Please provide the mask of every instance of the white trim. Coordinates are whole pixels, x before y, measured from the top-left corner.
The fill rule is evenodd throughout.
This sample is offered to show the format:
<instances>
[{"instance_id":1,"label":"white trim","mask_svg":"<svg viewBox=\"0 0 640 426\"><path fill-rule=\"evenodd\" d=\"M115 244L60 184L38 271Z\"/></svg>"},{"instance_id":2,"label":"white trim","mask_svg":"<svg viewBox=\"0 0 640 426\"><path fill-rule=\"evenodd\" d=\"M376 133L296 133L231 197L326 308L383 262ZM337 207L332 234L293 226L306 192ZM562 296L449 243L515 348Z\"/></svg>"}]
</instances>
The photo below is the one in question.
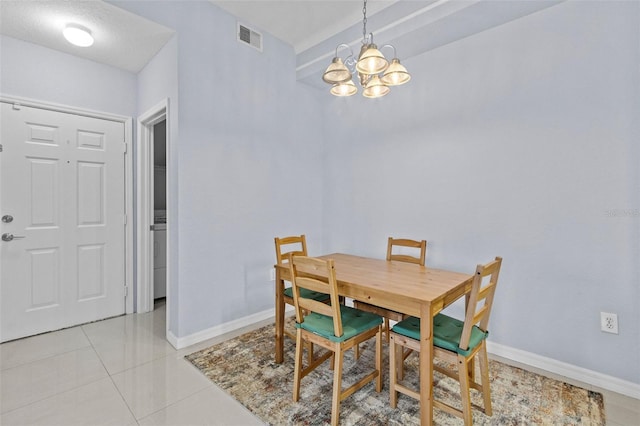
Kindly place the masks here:
<instances>
[{"instance_id":1,"label":"white trim","mask_svg":"<svg viewBox=\"0 0 640 426\"><path fill-rule=\"evenodd\" d=\"M132 144L133 122L133 118L127 118L125 126L125 141L126 145L125 162L125 213L127 218L125 228L126 228L125 243L125 278L127 289L125 301L125 313L128 314L134 313L134 259L133 261L134 245L134 213L133 202L134 198L133 163L133 148Z\"/></svg>"},{"instance_id":2,"label":"white trim","mask_svg":"<svg viewBox=\"0 0 640 426\"><path fill-rule=\"evenodd\" d=\"M149 231L152 224L153 210L151 203L151 196L153 192L152 167L153 162L151 145L152 139L152 126L163 119L167 121L167 148L167 164L170 164L168 155L170 142L169 133L169 100L165 99L138 117L137 158L137 212L136 216L137 232L137 274L136 293L137 297L136 312L141 313L153 311L153 286L152 282L153 272L152 254L153 250L153 242ZM169 325L169 291L167 290L166 308L167 314L167 328ZM170 287L169 261L167 261L167 289ZM167 185L167 206L169 206L169 185ZM167 253L169 253L170 238L167 238ZM167 167L167 182L169 181L170 167ZM169 213L167 208L167 223L169 223Z\"/></svg>"},{"instance_id":3,"label":"white trim","mask_svg":"<svg viewBox=\"0 0 640 426\"><path fill-rule=\"evenodd\" d=\"M489 353L533 367L540 369L604 389L625 395L633 398L640 399L640 384L635 383L566 363L529 352L499 344L487 340L487 349Z\"/></svg>"},{"instance_id":4,"label":"white trim","mask_svg":"<svg viewBox=\"0 0 640 426\"><path fill-rule=\"evenodd\" d=\"M89 117L125 123L132 118L130 117L107 113L99 111L87 109L82 109L62 104L45 102L40 101L28 98L24 98L7 95L0 95L0 102L10 103L14 103L28 107L60 112Z\"/></svg>"},{"instance_id":5,"label":"white trim","mask_svg":"<svg viewBox=\"0 0 640 426\"><path fill-rule=\"evenodd\" d=\"M182 348L178 347L178 338L168 329L167 328L166 335L166 340L176 349L180 349Z\"/></svg>"},{"instance_id":6,"label":"white trim","mask_svg":"<svg viewBox=\"0 0 640 426\"><path fill-rule=\"evenodd\" d=\"M271 308L266 310L224 323L196 333L180 338L173 335L169 336L169 331L167 337L168 341L177 349L181 349L224 334L262 321L275 318L275 308ZM293 307L290 307L285 313L293 311Z\"/></svg>"},{"instance_id":7,"label":"white trim","mask_svg":"<svg viewBox=\"0 0 640 426\"><path fill-rule=\"evenodd\" d=\"M17 104L29 107L71 114L123 123L125 131L124 138L124 142L127 146L127 150L124 155L125 167L125 213L127 216L127 222L125 225L125 253L123 253L125 261L125 274L123 283L129 290L125 297L124 304L124 310L126 314L133 313L134 307L133 298L133 262L131 254L133 250L133 185L132 181L133 175L132 128L133 121L130 117L86 109L82 109L62 104L41 101L8 95L0 95L0 102Z\"/></svg>"}]
</instances>

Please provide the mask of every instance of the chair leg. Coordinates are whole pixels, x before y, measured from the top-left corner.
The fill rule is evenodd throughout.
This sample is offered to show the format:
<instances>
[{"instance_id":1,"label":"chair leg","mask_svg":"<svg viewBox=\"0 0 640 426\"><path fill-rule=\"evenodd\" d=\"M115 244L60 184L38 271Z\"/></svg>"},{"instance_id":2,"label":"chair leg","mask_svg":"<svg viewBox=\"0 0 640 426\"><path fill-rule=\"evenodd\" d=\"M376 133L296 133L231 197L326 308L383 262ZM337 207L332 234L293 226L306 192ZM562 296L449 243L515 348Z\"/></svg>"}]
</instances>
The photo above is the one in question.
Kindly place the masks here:
<instances>
[{"instance_id":1,"label":"chair leg","mask_svg":"<svg viewBox=\"0 0 640 426\"><path fill-rule=\"evenodd\" d=\"M468 365L468 376L470 380L470 383L473 383L475 380L476 375L475 372L476 368L475 367L475 358L469 362Z\"/></svg>"},{"instance_id":2,"label":"chair leg","mask_svg":"<svg viewBox=\"0 0 640 426\"><path fill-rule=\"evenodd\" d=\"M397 376L398 366L398 360L396 360L396 346L400 346L395 344L395 340L392 336L390 339L389 352L389 364L390 376L389 380L390 396L390 405L393 409L397 407L397 391L395 390L395 386L398 380Z\"/></svg>"},{"instance_id":3,"label":"chair leg","mask_svg":"<svg viewBox=\"0 0 640 426\"><path fill-rule=\"evenodd\" d=\"M301 372L302 374L303 344L302 333L300 329L297 329L296 338L295 364L294 371L294 380L293 397L293 401L296 402L299 400L300 392Z\"/></svg>"},{"instance_id":4,"label":"chair leg","mask_svg":"<svg viewBox=\"0 0 640 426\"><path fill-rule=\"evenodd\" d=\"M399 345L396 345L395 352L397 360L396 362L397 366L397 377L399 381L405 380L404 379L404 361L406 358L405 354L404 356L404 351L403 346Z\"/></svg>"},{"instance_id":5,"label":"chair leg","mask_svg":"<svg viewBox=\"0 0 640 426\"><path fill-rule=\"evenodd\" d=\"M383 377L382 364L382 337L381 328L379 328L376 337L376 352L375 367L378 373L376 384L376 391L381 393L382 389L382 381ZM389 337L389 334L386 335Z\"/></svg>"},{"instance_id":6,"label":"chair leg","mask_svg":"<svg viewBox=\"0 0 640 426\"><path fill-rule=\"evenodd\" d=\"M483 341L482 346L478 354L479 358L479 364L482 383L482 390L484 402L484 411L487 416L492 416L492 409L489 378L488 358L486 348L486 343Z\"/></svg>"},{"instance_id":7,"label":"chair leg","mask_svg":"<svg viewBox=\"0 0 640 426\"><path fill-rule=\"evenodd\" d=\"M472 419L470 395L469 376L468 366L467 361L464 356L458 356L458 363L461 400L462 400L462 408L463 418L465 426L472 426ZM473 359L471 357L471 362Z\"/></svg>"},{"instance_id":8,"label":"chair leg","mask_svg":"<svg viewBox=\"0 0 640 426\"><path fill-rule=\"evenodd\" d=\"M390 342L390 324L389 319L385 317L384 320L384 330L386 338L386 343L389 344Z\"/></svg>"},{"instance_id":9,"label":"chair leg","mask_svg":"<svg viewBox=\"0 0 640 426\"><path fill-rule=\"evenodd\" d=\"M308 366L309 364L310 366L313 362L314 358L314 352L313 343L311 342L306 342L305 347L306 345L307 351Z\"/></svg>"},{"instance_id":10,"label":"chair leg","mask_svg":"<svg viewBox=\"0 0 640 426\"><path fill-rule=\"evenodd\" d=\"M334 373L333 394L332 404L331 421L331 426L337 426L339 422L340 414L339 412L340 408L341 397L342 389L342 385L341 378L342 380L343 358L343 353L342 349L339 344L338 344L334 353L335 359Z\"/></svg>"},{"instance_id":11,"label":"chair leg","mask_svg":"<svg viewBox=\"0 0 640 426\"><path fill-rule=\"evenodd\" d=\"M355 359L359 359L360 355L360 351L359 344L356 344L353 349L354 349L354 355Z\"/></svg>"}]
</instances>

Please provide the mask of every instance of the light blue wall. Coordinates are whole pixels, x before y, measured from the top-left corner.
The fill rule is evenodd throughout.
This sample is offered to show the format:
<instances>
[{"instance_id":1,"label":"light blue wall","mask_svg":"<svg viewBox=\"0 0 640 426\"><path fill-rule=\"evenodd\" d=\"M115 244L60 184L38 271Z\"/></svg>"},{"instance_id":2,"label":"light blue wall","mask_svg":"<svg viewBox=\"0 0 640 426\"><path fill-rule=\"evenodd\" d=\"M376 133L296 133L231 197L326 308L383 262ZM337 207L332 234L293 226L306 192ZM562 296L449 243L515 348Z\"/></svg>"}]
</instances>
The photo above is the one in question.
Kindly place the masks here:
<instances>
[{"instance_id":1,"label":"light blue wall","mask_svg":"<svg viewBox=\"0 0 640 426\"><path fill-rule=\"evenodd\" d=\"M292 47L264 33L262 53L236 41L236 18L207 2L125 2L111 3L176 30L178 75L178 136L171 139L177 154L177 165L171 170L177 178L179 200L170 206L169 214L177 218L177 223L170 223L178 232L177 251L170 254L171 266L177 265L177 277L172 275L171 307L178 310L177 315L170 314L170 329L179 338L273 307L273 283L268 280L274 260L273 237L280 235L307 233L311 253L321 252L322 166L323 138L321 120L317 119L320 108L313 90L297 85L295 79L295 57Z\"/></svg>"},{"instance_id":2,"label":"light blue wall","mask_svg":"<svg viewBox=\"0 0 640 426\"><path fill-rule=\"evenodd\" d=\"M413 74L413 80L381 100L337 99L327 100L327 152L325 172L325 239L329 251L347 251L383 258L386 236L425 238L429 243L427 265L468 271L498 255L505 257L492 320L492 341L640 384L639 233L640 85L640 4L636 2L567 2L402 62ZM600 311L618 313L620 335L600 332ZM633 209L630 216L609 217L615 209Z\"/></svg>"},{"instance_id":3,"label":"light blue wall","mask_svg":"<svg viewBox=\"0 0 640 426\"><path fill-rule=\"evenodd\" d=\"M0 94L14 96L102 112L127 116L135 116L136 108L136 75L116 68L80 58L6 36L0 36Z\"/></svg>"},{"instance_id":4,"label":"light blue wall","mask_svg":"<svg viewBox=\"0 0 640 426\"><path fill-rule=\"evenodd\" d=\"M161 49L137 75L137 104L138 116L148 113L150 109L155 107L164 101L168 102L168 129L170 142L167 163L170 178L168 191L171 195L167 209L170 213L168 232L168 265L169 283L179 283L179 253L178 249L179 243L178 211L180 194L178 189L179 175L178 171L179 161L179 112L178 49L177 36L174 35L170 41ZM178 285L172 285L167 288L167 294L170 301L167 305L169 312L169 320L168 329L177 336L180 303L179 298ZM136 150L133 155L138 155Z\"/></svg>"}]
</instances>

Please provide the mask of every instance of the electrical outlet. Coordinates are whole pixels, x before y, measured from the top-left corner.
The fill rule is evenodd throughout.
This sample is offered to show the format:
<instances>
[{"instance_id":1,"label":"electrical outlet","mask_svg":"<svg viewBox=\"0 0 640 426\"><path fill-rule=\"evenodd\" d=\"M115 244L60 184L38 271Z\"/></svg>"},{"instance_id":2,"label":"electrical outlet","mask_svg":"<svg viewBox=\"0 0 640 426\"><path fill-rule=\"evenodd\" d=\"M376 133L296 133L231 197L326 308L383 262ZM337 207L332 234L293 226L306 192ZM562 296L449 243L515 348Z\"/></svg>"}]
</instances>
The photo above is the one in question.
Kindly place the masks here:
<instances>
[{"instance_id":1,"label":"electrical outlet","mask_svg":"<svg viewBox=\"0 0 640 426\"><path fill-rule=\"evenodd\" d=\"M601 331L607 332L609 333L618 334L618 319L617 314L611 313L601 312Z\"/></svg>"},{"instance_id":2,"label":"electrical outlet","mask_svg":"<svg viewBox=\"0 0 640 426\"><path fill-rule=\"evenodd\" d=\"M270 281L275 281L276 277L276 272L274 268L271 268L270 271Z\"/></svg>"}]
</instances>

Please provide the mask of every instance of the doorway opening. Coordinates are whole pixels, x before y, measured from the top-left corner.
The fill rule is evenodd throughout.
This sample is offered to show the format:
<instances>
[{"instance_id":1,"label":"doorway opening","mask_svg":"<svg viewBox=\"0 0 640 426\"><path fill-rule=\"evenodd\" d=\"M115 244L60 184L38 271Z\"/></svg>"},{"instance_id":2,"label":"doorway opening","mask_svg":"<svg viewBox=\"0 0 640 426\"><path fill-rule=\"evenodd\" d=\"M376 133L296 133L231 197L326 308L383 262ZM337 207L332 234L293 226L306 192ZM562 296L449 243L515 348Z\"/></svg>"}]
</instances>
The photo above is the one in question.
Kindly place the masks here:
<instances>
[{"instance_id":1,"label":"doorway opening","mask_svg":"<svg viewBox=\"0 0 640 426\"><path fill-rule=\"evenodd\" d=\"M170 197L169 184L170 180L169 155L170 150L168 106L168 99L152 108L138 118L137 167L137 203L136 222L137 260L136 311L140 313L153 311L155 299L165 298L167 319L166 323L169 327L170 297L170 281L168 256L170 244L168 223L170 223L169 203Z\"/></svg>"},{"instance_id":2,"label":"doorway opening","mask_svg":"<svg viewBox=\"0 0 640 426\"><path fill-rule=\"evenodd\" d=\"M153 187L153 196L154 216L153 225L151 225L154 250L153 253L153 296L154 306L158 299L166 298L166 242L167 238L166 211L166 119L165 119L153 125L153 140L151 143L153 151L153 180L150 182Z\"/></svg>"}]
</instances>

